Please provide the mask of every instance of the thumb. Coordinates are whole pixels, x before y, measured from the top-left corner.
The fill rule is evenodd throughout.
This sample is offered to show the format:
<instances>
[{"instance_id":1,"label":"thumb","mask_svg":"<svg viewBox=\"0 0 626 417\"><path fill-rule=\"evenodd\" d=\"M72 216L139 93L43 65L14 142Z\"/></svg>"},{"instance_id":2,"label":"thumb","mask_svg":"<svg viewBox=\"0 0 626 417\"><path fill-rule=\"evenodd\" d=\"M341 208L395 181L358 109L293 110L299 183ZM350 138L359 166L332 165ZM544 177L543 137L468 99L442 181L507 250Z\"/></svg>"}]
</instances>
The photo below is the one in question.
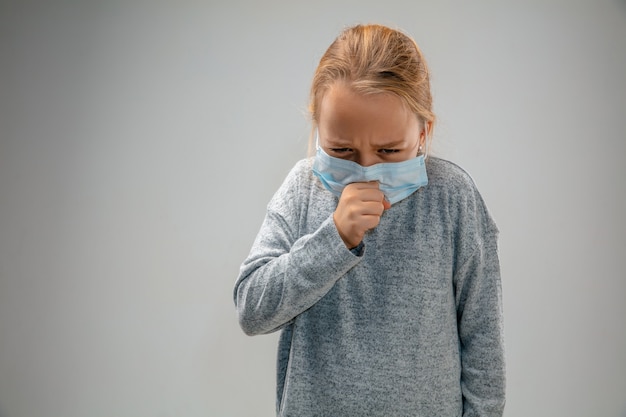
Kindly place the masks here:
<instances>
[{"instance_id":1,"label":"thumb","mask_svg":"<svg viewBox=\"0 0 626 417\"><path fill-rule=\"evenodd\" d=\"M383 202L383 206L385 211L386 210L390 208L391 208L391 203L386 199L388 198L384 197Z\"/></svg>"}]
</instances>

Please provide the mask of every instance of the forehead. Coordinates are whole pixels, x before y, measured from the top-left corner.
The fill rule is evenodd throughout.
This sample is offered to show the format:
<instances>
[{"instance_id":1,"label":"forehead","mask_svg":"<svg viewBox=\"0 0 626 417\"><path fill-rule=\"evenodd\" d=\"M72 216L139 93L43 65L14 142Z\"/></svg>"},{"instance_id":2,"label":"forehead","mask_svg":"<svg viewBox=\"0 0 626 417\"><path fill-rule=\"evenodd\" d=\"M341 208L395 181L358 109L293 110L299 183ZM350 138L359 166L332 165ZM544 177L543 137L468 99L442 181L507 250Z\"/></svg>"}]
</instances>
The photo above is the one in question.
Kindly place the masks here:
<instances>
[{"instance_id":1,"label":"forehead","mask_svg":"<svg viewBox=\"0 0 626 417\"><path fill-rule=\"evenodd\" d=\"M343 83L336 83L324 95L320 104L319 129L328 135L345 139L349 139L357 137L378 137L382 139L405 138L414 134L419 130L419 124L417 118L399 96L391 93L381 93L365 94L354 91L354 89Z\"/></svg>"}]
</instances>

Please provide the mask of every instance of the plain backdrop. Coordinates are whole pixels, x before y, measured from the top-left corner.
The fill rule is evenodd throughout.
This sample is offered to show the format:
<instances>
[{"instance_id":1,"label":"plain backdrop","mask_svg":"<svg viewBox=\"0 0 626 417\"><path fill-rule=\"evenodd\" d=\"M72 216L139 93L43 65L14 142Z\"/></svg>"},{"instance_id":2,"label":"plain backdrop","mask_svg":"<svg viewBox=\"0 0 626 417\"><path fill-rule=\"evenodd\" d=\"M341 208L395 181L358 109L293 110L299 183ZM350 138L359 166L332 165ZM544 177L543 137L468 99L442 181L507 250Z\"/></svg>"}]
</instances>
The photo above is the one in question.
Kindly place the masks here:
<instances>
[{"instance_id":1,"label":"plain backdrop","mask_svg":"<svg viewBox=\"0 0 626 417\"><path fill-rule=\"evenodd\" d=\"M416 39L430 64L436 114L435 154L460 164L473 176L499 227L505 314L508 379L506 416L626 417L626 167L626 2L617 0L504 2L500 1L245 1L0 1L0 417L129 417L274 416L276 335L246 337L237 325L232 295L234 281L263 219L267 202L296 161L306 156L309 125L306 112L310 79L323 52L344 27L357 23L381 23L403 29Z\"/></svg>"}]
</instances>

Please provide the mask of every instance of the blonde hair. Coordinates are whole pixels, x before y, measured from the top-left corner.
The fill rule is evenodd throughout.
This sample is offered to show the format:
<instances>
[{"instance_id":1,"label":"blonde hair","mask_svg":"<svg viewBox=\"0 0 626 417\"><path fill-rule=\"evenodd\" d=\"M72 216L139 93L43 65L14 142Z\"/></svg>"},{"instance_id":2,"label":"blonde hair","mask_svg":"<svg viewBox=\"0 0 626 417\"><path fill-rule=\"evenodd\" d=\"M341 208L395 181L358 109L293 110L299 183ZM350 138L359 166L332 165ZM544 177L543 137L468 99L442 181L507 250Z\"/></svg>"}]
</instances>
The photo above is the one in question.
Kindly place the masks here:
<instances>
[{"instance_id":1,"label":"blonde hair","mask_svg":"<svg viewBox=\"0 0 626 417\"><path fill-rule=\"evenodd\" d=\"M432 137L432 130L436 117L432 110L432 98L430 90L430 79L427 65L419 48L414 40L402 32L380 25L358 25L346 29L336 38L323 55L314 75L310 93L309 112L312 119L312 139L318 124L322 97L335 82L344 82L357 93L366 94L391 93L399 96L412 112L416 115L421 126L427 127L427 145Z\"/></svg>"}]
</instances>

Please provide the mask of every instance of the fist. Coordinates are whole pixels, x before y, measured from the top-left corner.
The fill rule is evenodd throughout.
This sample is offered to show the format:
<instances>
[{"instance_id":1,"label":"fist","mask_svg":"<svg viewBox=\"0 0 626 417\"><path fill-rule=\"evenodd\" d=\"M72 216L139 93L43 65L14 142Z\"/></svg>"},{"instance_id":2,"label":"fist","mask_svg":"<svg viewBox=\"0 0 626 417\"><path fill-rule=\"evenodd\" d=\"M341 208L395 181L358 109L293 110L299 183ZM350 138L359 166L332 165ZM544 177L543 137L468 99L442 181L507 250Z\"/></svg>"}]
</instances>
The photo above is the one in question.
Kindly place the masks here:
<instances>
[{"instance_id":1,"label":"fist","mask_svg":"<svg viewBox=\"0 0 626 417\"><path fill-rule=\"evenodd\" d=\"M378 182L366 182L364 183L353 183L346 186L342 193L337 207L333 215L333 219L337 229L343 241L349 249L353 248L359 245L367 231L374 228L379 224L382 213L392 205L385 199L383 192L379 190Z\"/></svg>"}]
</instances>

